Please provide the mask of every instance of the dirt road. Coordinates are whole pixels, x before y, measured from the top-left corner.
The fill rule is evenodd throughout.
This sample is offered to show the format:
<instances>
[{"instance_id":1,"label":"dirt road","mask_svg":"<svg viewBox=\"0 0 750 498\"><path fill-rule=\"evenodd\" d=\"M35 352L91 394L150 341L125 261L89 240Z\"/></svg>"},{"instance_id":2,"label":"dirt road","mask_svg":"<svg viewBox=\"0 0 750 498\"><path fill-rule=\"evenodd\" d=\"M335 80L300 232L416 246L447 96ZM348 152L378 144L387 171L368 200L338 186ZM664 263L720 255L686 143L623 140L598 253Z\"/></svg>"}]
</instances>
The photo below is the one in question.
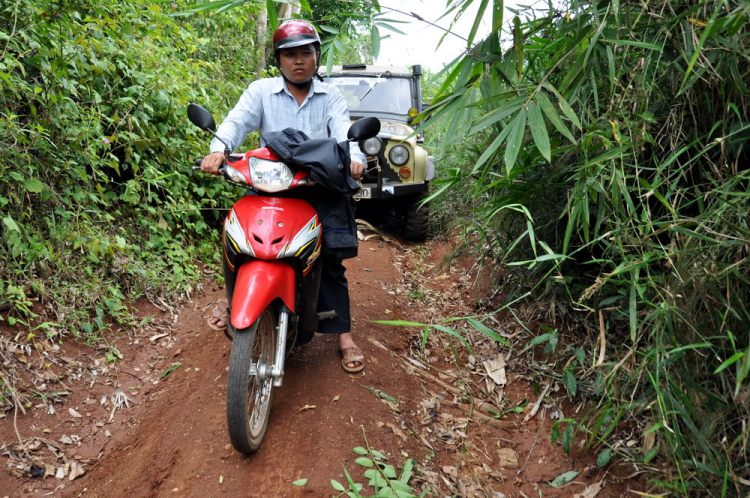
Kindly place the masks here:
<instances>
[{"instance_id":1,"label":"dirt road","mask_svg":"<svg viewBox=\"0 0 750 498\"><path fill-rule=\"evenodd\" d=\"M481 363L507 351L488 340L472 339L474 356L445 336L431 335L424 351L419 346L421 329L373 324L371 320L408 320L429 322L453 312L469 311L477 296L469 266L439 265L447 244L434 243L424 261L417 250L375 238L361 244L359 257L347 262L358 345L365 351L367 366L363 375L347 375L341 368L334 338L319 336L288 359L283 386L274 390L271 420L262 448L253 456L240 455L229 444L225 419L226 370L231 342L204 326L211 304L224 294L218 287L195 293L179 307L144 305L139 314L155 317L137 331L121 331L114 344L122 359L113 361L66 342L61 353L48 343L28 354L27 363L33 364L39 351L46 351L50 371L69 371L62 384L69 394L56 403L41 403L15 418L12 412L0 421L0 444L6 444L6 472L0 473L0 497L231 497L340 496L331 485L332 478L348 487L344 467L356 482L367 485L353 447L369 447L384 454L398 472L410 457L419 463L409 484L417 495L429 487L433 496L557 497L588 493L585 498L625 495L632 482L613 477L629 471L595 468L595 454L566 455L549 440L551 410L563 407L562 394L551 392L539 415L522 422L539 396L509 364L507 385L492 387ZM502 409L519 407L498 420L487 417L486 405L466 393L482 393L490 401L503 397ZM570 484L557 489L548 483L569 470L580 472ZM35 461L37 477L13 476L29 470L28 464ZM604 480L604 490L597 494L595 485ZM469 364L467 373L457 369ZM364 495L374 494L365 486Z\"/></svg>"}]
</instances>

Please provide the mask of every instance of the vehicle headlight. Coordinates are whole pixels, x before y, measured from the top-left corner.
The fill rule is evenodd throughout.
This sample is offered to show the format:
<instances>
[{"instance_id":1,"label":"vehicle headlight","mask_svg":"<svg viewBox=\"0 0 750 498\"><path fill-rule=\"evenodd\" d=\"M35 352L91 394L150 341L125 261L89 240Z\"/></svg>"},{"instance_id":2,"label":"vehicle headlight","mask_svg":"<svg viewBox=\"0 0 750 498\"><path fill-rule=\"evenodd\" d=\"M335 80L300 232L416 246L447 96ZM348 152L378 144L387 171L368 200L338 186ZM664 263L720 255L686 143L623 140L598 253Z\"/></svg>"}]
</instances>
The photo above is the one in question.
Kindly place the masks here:
<instances>
[{"instance_id":1,"label":"vehicle headlight","mask_svg":"<svg viewBox=\"0 0 750 498\"><path fill-rule=\"evenodd\" d=\"M393 164L399 166L405 164L409 159L410 155L409 151L404 145L398 145L393 147L389 153L389 158Z\"/></svg>"},{"instance_id":2,"label":"vehicle headlight","mask_svg":"<svg viewBox=\"0 0 750 498\"><path fill-rule=\"evenodd\" d=\"M265 160L253 157L249 161L249 167L252 184L253 187L264 192L276 192L288 189L293 181L294 175L288 166L282 162Z\"/></svg>"},{"instance_id":3,"label":"vehicle headlight","mask_svg":"<svg viewBox=\"0 0 750 498\"><path fill-rule=\"evenodd\" d=\"M377 156L381 151L383 147L383 141L378 137L372 137L362 142L362 148L365 153L371 156Z\"/></svg>"}]
</instances>

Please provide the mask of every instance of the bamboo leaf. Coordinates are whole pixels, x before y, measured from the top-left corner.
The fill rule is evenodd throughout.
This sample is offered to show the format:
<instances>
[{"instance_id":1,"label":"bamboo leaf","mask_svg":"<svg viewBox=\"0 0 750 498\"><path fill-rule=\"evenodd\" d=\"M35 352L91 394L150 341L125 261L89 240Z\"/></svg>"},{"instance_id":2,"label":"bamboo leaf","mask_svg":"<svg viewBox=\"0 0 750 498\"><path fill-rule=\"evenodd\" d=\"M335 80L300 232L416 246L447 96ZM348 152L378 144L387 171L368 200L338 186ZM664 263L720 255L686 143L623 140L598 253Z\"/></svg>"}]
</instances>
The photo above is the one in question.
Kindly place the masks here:
<instances>
[{"instance_id":1,"label":"bamboo leaf","mask_svg":"<svg viewBox=\"0 0 750 498\"><path fill-rule=\"evenodd\" d=\"M577 143L573 135L568 128L563 122L553 105L545 93L539 91L535 97L538 104L541 109L555 128L573 143Z\"/></svg>"},{"instance_id":2,"label":"bamboo leaf","mask_svg":"<svg viewBox=\"0 0 750 498\"><path fill-rule=\"evenodd\" d=\"M278 19L275 3L273 0L266 0L266 7L268 19L268 25L271 31L277 30L279 24Z\"/></svg>"},{"instance_id":3,"label":"bamboo leaf","mask_svg":"<svg viewBox=\"0 0 750 498\"><path fill-rule=\"evenodd\" d=\"M381 38L380 33L377 26L373 25L371 31L372 55L373 59L377 59L379 55L381 43Z\"/></svg>"},{"instance_id":4,"label":"bamboo leaf","mask_svg":"<svg viewBox=\"0 0 750 498\"><path fill-rule=\"evenodd\" d=\"M512 170L520 150L521 145L526 124L526 114L523 109L509 125L511 129L506 146L504 159L507 173L510 174L511 169Z\"/></svg>"},{"instance_id":5,"label":"bamboo leaf","mask_svg":"<svg viewBox=\"0 0 750 498\"><path fill-rule=\"evenodd\" d=\"M430 325L430 326L458 339L467 349L473 355L473 351L468 342L465 338L456 331L448 327L436 324Z\"/></svg>"},{"instance_id":6,"label":"bamboo leaf","mask_svg":"<svg viewBox=\"0 0 750 498\"><path fill-rule=\"evenodd\" d=\"M621 157L622 154L632 148L628 145L623 145L610 150L600 155L589 161L587 161L584 167L587 168L593 165L616 158Z\"/></svg>"},{"instance_id":7,"label":"bamboo leaf","mask_svg":"<svg viewBox=\"0 0 750 498\"><path fill-rule=\"evenodd\" d=\"M624 45L628 45L646 49L653 50L661 51L664 47L650 43L642 42L631 40L623 40L617 39L611 40L607 39L603 39L600 41L608 43Z\"/></svg>"},{"instance_id":8,"label":"bamboo leaf","mask_svg":"<svg viewBox=\"0 0 750 498\"><path fill-rule=\"evenodd\" d=\"M467 46L472 46L475 37L480 24L482 22L483 16L488 4L489 0L482 0L477 11L476 16L467 40Z\"/></svg>"},{"instance_id":9,"label":"bamboo leaf","mask_svg":"<svg viewBox=\"0 0 750 498\"><path fill-rule=\"evenodd\" d=\"M480 332L500 343L512 349L512 347L509 343L496 332L477 320L471 318L467 318L467 322Z\"/></svg>"},{"instance_id":10,"label":"bamboo leaf","mask_svg":"<svg viewBox=\"0 0 750 498\"><path fill-rule=\"evenodd\" d=\"M552 85L548 83L543 83L542 86L556 96L558 100L558 104L560 107L564 115L570 119L576 127L580 130L582 126L580 121L570 105L568 103L557 89Z\"/></svg>"},{"instance_id":11,"label":"bamboo leaf","mask_svg":"<svg viewBox=\"0 0 750 498\"><path fill-rule=\"evenodd\" d=\"M539 105L534 101L528 102L527 109L526 107L529 117L529 126L531 134L538 149L542 155L547 161L551 161L551 154L549 138Z\"/></svg>"},{"instance_id":12,"label":"bamboo leaf","mask_svg":"<svg viewBox=\"0 0 750 498\"><path fill-rule=\"evenodd\" d=\"M472 175L477 173L482 166L495 154L502 144L506 138L510 131L511 127L505 127L502 131L488 147L479 158L472 171Z\"/></svg>"}]
</instances>

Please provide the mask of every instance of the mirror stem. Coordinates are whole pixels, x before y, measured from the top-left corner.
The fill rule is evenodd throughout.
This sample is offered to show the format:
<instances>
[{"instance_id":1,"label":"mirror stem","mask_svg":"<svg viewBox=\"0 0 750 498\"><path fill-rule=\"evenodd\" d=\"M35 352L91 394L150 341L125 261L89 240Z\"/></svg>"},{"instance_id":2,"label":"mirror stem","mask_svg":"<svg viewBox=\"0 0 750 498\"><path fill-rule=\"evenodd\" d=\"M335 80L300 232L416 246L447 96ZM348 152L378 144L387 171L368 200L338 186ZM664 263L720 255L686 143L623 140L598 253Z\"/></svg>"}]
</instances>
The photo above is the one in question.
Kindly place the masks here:
<instances>
[{"instance_id":1,"label":"mirror stem","mask_svg":"<svg viewBox=\"0 0 750 498\"><path fill-rule=\"evenodd\" d=\"M219 137L216 134L213 130L207 129L213 136L223 144L225 145L224 152L225 160L228 164L230 158L230 154L231 152L227 143Z\"/></svg>"}]
</instances>

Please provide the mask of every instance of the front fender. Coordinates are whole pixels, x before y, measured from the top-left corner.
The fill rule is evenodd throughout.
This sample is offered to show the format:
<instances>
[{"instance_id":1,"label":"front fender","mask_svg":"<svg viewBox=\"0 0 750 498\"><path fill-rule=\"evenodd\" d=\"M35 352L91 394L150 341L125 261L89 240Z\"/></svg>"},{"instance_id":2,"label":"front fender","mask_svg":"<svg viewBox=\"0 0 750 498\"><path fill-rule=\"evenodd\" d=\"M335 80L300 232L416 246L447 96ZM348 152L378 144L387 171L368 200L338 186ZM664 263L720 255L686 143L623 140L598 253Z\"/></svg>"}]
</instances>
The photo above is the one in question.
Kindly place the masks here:
<instances>
[{"instance_id":1,"label":"front fender","mask_svg":"<svg viewBox=\"0 0 750 498\"><path fill-rule=\"evenodd\" d=\"M278 298L293 312L295 308L295 299L296 277L293 268L287 263L280 261L253 260L240 266L235 283L231 306L231 323L236 330L241 330L247 328L254 323L271 302Z\"/></svg>"}]
</instances>

